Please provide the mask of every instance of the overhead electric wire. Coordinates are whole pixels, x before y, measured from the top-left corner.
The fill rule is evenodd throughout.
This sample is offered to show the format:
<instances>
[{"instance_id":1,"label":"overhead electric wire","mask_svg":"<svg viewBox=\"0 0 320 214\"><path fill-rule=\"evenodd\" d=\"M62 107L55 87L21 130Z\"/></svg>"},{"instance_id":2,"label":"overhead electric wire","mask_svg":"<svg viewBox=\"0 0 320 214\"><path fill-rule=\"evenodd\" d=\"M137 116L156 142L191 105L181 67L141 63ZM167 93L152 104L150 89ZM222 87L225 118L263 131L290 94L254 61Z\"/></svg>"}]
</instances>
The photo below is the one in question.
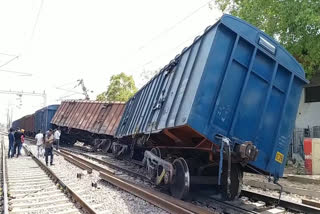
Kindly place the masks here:
<instances>
[{"instance_id":1,"label":"overhead electric wire","mask_svg":"<svg viewBox=\"0 0 320 214\"><path fill-rule=\"evenodd\" d=\"M175 50L180 47L184 44L197 37L198 36L192 36L190 37L186 40L183 41L173 48L171 48L168 50L164 51L160 54L154 57L151 58L156 59L158 59L163 56L170 52ZM143 64L139 66L138 66L134 69L132 70L135 70L139 68L143 67L149 64L150 64L156 60L149 60ZM204 32L203 30L196 34L197 35L198 35Z\"/></svg>"},{"instance_id":2,"label":"overhead electric wire","mask_svg":"<svg viewBox=\"0 0 320 214\"><path fill-rule=\"evenodd\" d=\"M19 76L32 76L32 74L30 73L20 72L8 70L2 69L0 69L0 72L5 72L9 73L22 74Z\"/></svg>"},{"instance_id":3,"label":"overhead electric wire","mask_svg":"<svg viewBox=\"0 0 320 214\"><path fill-rule=\"evenodd\" d=\"M20 56L15 56L3 64L1 66L0 64L0 68L8 64L19 57Z\"/></svg>"},{"instance_id":4,"label":"overhead electric wire","mask_svg":"<svg viewBox=\"0 0 320 214\"><path fill-rule=\"evenodd\" d=\"M82 94L83 93L71 90L58 87L56 87L56 89L65 91L74 93L78 94Z\"/></svg>"},{"instance_id":5,"label":"overhead electric wire","mask_svg":"<svg viewBox=\"0 0 320 214\"><path fill-rule=\"evenodd\" d=\"M12 56L13 57L18 55L9 54L5 53L0 53L0 55Z\"/></svg>"},{"instance_id":6,"label":"overhead electric wire","mask_svg":"<svg viewBox=\"0 0 320 214\"><path fill-rule=\"evenodd\" d=\"M199 7L191 12L192 13L186 14L188 15L184 17L180 20L171 26L167 28L166 29L155 36L146 43L147 45L145 45L143 44L139 49L139 51L145 48L149 43L157 39L164 34L168 33L169 32L175 28L183 22L195 14L199 11L204 7L208 5L209 3L213 1L214 0L209 0L211 1L208 1L204 4Z\"/></svg>"},{"instance_id":7,"label":"overhead electric wire","mask_svg":"<svg viewBox=\"0 0 320 214\"><path fill-rule=\"evenodd\" d=\"M175 28L183 22L198 12L204 7L212 2L214 0L209 0L204 4L199 7L188 14L183 18L171 26L167 28L166 29L155 36L146 43L141 46L135 53L136 53L143 50L145 48L153 41L157 39L164 34L168 33L169 32ZM135 67L136 68L131 70L135 70L142 67L143 67L146 65L150 64L154 61L153 59L158 58L176 49L195 37L193 36L194 37L190 37L186 40L185 40L175 47L163 52L155 57L154 58L153 56L151 60L147 60L147 62L139 66ZM197 35L198 35L204 31L200 31Z\"/></svg>"},{"instance_id":8,"label":"overhead electric wire","mask_svg":"<svg viewBox=\"0 0 320 214\"><path fill-rule=\"evenodd\" d=\"M37 15L35 21L34 25L33 26L32 34L31 35L30 40L32 40L34 36L35 30L37 26L40 16L43 6L44 0L41 0Z\"/></svg>"},{"instance_id":9,"label":"overhead electric wire","mask_svg":"<svg viewBox=\"0 0 320 214\"><path fill-rule=\"evenodd\" d=\"M71 82L65 83L61 85L55 87L60 88L68 85L72 85L76 84L77 81L73 81Z\"/></svg>"}]
</instances>

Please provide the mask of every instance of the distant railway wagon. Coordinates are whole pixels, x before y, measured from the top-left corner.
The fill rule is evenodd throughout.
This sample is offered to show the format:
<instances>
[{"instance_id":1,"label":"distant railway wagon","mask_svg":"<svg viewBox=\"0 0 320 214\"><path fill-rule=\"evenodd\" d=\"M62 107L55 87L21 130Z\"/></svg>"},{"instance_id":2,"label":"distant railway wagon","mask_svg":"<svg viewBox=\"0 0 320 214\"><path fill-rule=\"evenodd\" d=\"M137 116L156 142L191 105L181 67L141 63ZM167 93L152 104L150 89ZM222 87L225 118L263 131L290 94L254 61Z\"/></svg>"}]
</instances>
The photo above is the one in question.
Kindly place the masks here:
<instances>
[{"instance_id":1,"label":"distant railway wagon","mask_svg":"<svg viewBox=\"0 0 320 214\"><path fill-rule=\"evenodd\" d=\"M28 136L34 136L35 132L35 125L34 116L32 113L31 115L27 115L13 122L12 127L12 128L17 129L17 128L24 129L25 131L25 135Z\"/></svg>"},{"instance_id":2,"label":"distant railway wagon","mask_svg":"<svg viewBox=\"0 0 320 214\"><path fill-rule=\"evenodd\" d=\"M55 126L59 126L62 132L61 141L64 143L73 144L77 140L96 147L97 148L101 147L104 151L108 151L110 147L116 130L120 121L124 108L124 103L114 102L112 103L95 101L77 100L70 100L68 101L63 101L56 113L51 122Z\"/></svg>"},{"instance_id":3,"label":"distant railway wagon","mask_svg":"<svg viewBox=\"0 0 320 214\"><path fill-rule=\"evenodd\" d=\"M24 129L25 131L25 135L32 137L39 131L40 129L43 134L53 126L50 124L50 122L56 111L59 106L60 105L50 105L48 106L36 111L34 114L28 115L25 116L15 121L13 121L12 126L15 130L17 128Z\"/></svg>"},{"instance_id":4,"label":"distant railway wagon","mask_svg":"<svg viewBox=\"0 0 320 214\"><path fill-rule=\"evenodd\" d=\"M159 185L168 185L173 196L181 198L186 196L192 184L219 184L223 195L230 199L237 197L240 193L243 174L244 169L274 176L276 182L283 174L289 144L296 117L300 97L303 86L307 82L303 68L280 44L260 30L244 21L229 15L224 15L216 24L206 29L203 35L196 38L191 46L186 48L167 65L150 81L131 98L127 103L115 136L119 139L112 147L115 154L131 154L139 148L148 149L144 153L144 160L149 172L148 176Z\"/></svg>"},{"instance_id":5,"label":"distant railway wagon","mask_svg":"<svg viewBox=\"0 0 320 214\"><path fill-rule=\"evenodd\" d=\"M51 128L53 128L53 127L50 123L53 117L59 106L60 105L50 105L48 106L36 111L34 114L35 122L35 132L38 132L36 131L41 130L42 133L44 133Z\"/></svg>"},{"instance_id":6,"label":"distant railway wagon","mask_svg":"<svg viewBox=\"0 0 320 214\"><path fill-rule=\"evenodd\" d=\"M24 121L24 125L20 128L24 128L25 132L26 135L31 137L35 135L35 119L33 114L29 115L28 115L23 118L25 118Z\"/></svg>"},{"instance_id":7,"label":"distant railway wagon","mask_svg":"<svg viewBox=\"0 0 320 214\"><path fill-rule=\"evenodd\" d=\"M12 128L16 130L18 128L20 128L21 120L22 118L19 119L12 122Z\"/></svg>"}]
</instances>

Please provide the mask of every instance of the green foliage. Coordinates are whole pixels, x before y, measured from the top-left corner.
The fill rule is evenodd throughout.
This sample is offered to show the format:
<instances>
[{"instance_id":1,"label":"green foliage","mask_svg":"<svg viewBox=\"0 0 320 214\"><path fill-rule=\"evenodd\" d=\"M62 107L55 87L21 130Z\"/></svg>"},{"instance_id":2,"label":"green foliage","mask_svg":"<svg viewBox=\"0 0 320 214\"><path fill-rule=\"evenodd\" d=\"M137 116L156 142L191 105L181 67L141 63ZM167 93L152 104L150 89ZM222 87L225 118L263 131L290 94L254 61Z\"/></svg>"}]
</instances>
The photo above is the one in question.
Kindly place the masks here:
<instances>
[{"instance_id":1,"label":"green foliage","mask_svg":"<svg viewBox=\"0 0 320 214\"><path fill-rule=\"evenodd\" d=\"M107 91L102 93L98 95L96 99L99 101L117 101L126 102L129 98L135 94L137 90L134 80L132 76L128 76L124 73L123 72L117 75L114 75L111 77L109 85Z\"/></svg>"},{"instance_id":2,"label":"green foliage","mask_svg":"<svg viewBox=\"0 0 320 214\"><path fill-rule=\"evenodd\" d=\"M102 92L102 93L97 95L96 100L99 101L107 101L106 94L106 92Z\"/></svg>"},{"instance_id":3,"label":"green foliage","mask_svg":"<svg viewBox=\"0 0 320 214\"><path fill-rule=\"evenodd\" d=\"M256 26L268 34L272 36L284 46L303 66L309 79L314 73L320 73L320 0L215 0L222 11L223 11L239 17Z\"/></svg>"}]
</instances>

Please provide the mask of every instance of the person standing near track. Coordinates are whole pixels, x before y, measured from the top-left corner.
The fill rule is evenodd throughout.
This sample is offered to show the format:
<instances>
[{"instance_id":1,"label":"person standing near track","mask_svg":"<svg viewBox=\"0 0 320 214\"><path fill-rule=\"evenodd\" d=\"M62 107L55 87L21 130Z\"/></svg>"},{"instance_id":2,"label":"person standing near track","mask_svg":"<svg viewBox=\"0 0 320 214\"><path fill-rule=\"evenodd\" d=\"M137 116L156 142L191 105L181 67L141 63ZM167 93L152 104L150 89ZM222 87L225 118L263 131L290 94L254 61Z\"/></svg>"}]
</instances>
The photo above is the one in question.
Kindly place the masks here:
<instances>
[{"instance_id":1,"label":"person standing near track","mask_svg":"<svg viewBox=\"0 0 320 214\"><path fill-rule=\"evenodd\" d=\"M60 128L59 127L55 130L54 135L54 141L56 145L56 148L59 152L59 144L61 132L60 134Z\"/></svg>"},{"instance_id":2,"label":"person standing near track","mask_svg":"<svg viewBox=\"0 0 320 214\"><path fill-rule=\"evenodd\" d=\"M43 153L42 150L44 138L42 132L41 134L41 130L38 130L38 132L36 136L35 136L37 148L37 153L38 151L37 155L38 159L41 155L42 156Z\"/></svg>"},{"instance_id":3,"label":"person standing near track","mask_svg":"<svg viewBox=\"0 0 320 214\"><path fill-rule=\"evenodd\" d=\"M45 160L47 167L48 165L48 157L50 154L50 165L53 165L53 142L54 140L52 130L48 130L50 131L46 134L44 146L45 148Z\"/></svg>"},{"instance_id":4,"label":"person standing near track","mask_svg":"<svg viewBox=\"0 0 320 214\"><path fill-rule=\"evenodd\" d=\"M14 143L14 130L15 129L11 128L10 127L8 137L9 141L8 154L8 158L10 158L12 153L13 153Z\"/></svg>"},{"instance_id":5,"label":"person standing near track","mask_svg":"<svg viewBox=\"0 0 320 214\"><path fill-rule=\"evenodd\" d=\"M13 151L11 157L13 157L17 151L17 157L19 157L22 144L21 140L23 135L24 135L22 131L18 128L17 127L17 131L14 134L14 139L15 141Z\"/></svg>"}]
</instances>

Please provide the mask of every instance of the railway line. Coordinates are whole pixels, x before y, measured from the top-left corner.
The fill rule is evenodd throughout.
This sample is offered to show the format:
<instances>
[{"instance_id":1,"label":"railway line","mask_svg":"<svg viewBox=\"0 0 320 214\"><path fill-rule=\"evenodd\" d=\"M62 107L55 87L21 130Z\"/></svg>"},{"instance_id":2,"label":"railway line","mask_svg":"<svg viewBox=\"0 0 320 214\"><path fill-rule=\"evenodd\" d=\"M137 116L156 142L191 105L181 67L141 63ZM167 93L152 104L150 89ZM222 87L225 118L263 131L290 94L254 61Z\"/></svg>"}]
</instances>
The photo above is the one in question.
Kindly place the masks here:
<instances>
[{"instance_id":1,"label":"railway line","mask_svg":"<svg viewBox=\"0 0 320 214\"><path fill-rule=\"evenodd\" d=\"M133 166L133 164L129 165L124 161L120 161L106 155L103 156L96 153L89 154L76 148L61 148L60 151L54 151L59 155L73 164L89 173L98 172L100 179L105 181L147 201L154 205L163 209L170 213L262 213L273 208L277 202L277 198L267 196L251 191L243 190L241 195L249 198L255 201L261 201L265 202L266 206L260 208L235 202L230 202L222 201L206 192L194 193L190 203L172 198L172 197L150 188L143 187L127 179L129 177L139 178L146 183L146 177L139 165ZM6 160L6 154L5 149L1 150L2 169L17 169L8 171L7 176L5 170L3 175L6 179L9 187L9 203L2 203L2 210L4 211L7 204L9 213L34 213L40 210L45 210L40 213L51 213L54 209L56 213L105 213L98 209L99 206L90 204L84 195L80 196L76 194L75 188L60 178L71 176L62 173L57 175L50 169L45 166L43 162L38 159L29 152L33 149L24 146L24 150L31 155ZM315 207L283 200L279 204L289 213L320 213L320 209ZM5 145L1 134L1 146ZM5 195L5 188L2 182L4 197ZM52 196L56 199L47 202ZM59 189L63 189L68 194L65 194ZM51 192L51 195L46 196L46 192ZM54 207L49 204L55 204ZM88 207L91 211L87 211Z\"/></svg>"},{"instance_id":2,"label":"railway line","mask_svg":"<svg viewBox=\"0 0 320 214\"><path fill-rule=\"evenodd\" d=\"M231 202L223 201L215 197L210 195L212 192L200 193L194 193L194 197L200 200L207 200L207 204L209 203L211 207L212 207L219 212L228 213L261 213L271 209L275 208L279 202L279 207L284 209L288 212L299 213L320 213L320 209L319 208L303 204L297 203L282 199L278 202L278 198L264 194L253 191L247 190L242 190L241 195L248 198L253 201L262 201L267 205L260 208L256 208L249 205L242 204ZM124 173L128 175L141 178L143 180L147 180L145 175L138 166L137 168L132 167L132 163L129 167L123 167L127 164L119 163L119 160L114 160L110 157L106 156L105 155L103 159L97 155L92 154L88 154L80 151L79 148L75 149L69 148L60 148L60 154L65 155L71 157L75 160L86 165L90 168L98 170L101 170L101 164L111 168L111 172L120 174Z\"/></svg>"},{"instance_id":3,"label":"railway line","mask_svg":"<svg viewBox=\"0 0 320 214\"><path fill-rule=\"evenodd\" d=\"M13 158L7 159L7 152L5 149L6 142L2 133L1 135L1 155L2 165L1 169L2 177L2 212L5 213L15 214L22 213L53 213L62 214L85 213L95 213L92 208L87 205L70 187L65 184L46 166L34 156L30 152L27 147L23 147L24 153L18 158Z\"/></svg>"},{"instance_id":4,"label":"railway line","mask_svg":"<svg viewBox=\"0 0 320 214\"><path fill-rule=\"evenodd\" d=\"M93 174L97 173L101 181L106 181L116 187L126 192L135 197L138 197L151 204L162 209L166 213L183 213L187 214L196 213L208 214L214 212L211 212L206 209L198 207L190 203L185 202L174 198L165 194L156 191L150 188L143 187L136 184L131 181L126 180L119 177L120 176L115 175L114 171L108 170L96 164L90 163L89 161L81 160L75 156L70 155L65 151L61 149L61 152L56 151L56 159L59 155L69 162L78 167L88 172ZM96 190L92 190L91 197L92 201L99 201L99 194ZM82 178L78 180L74 180L74 185L78 185L81 186L80 181L87 178ZM101 187L101 182L96 182L94 183ZM61 173L61 175L66 177L69 175ZM106 207L106 204L101 204L101 207ZM92 207L99 206L98 204L93 205L91 204ZM89 191L86 191L88 197L89 199ZM96 191L96 198L93 197ZM73 179L69 176L70 181ZM132 213L138 213L133 211ZM83 197L86 198L86 196Z\"/></svg>"}]
</instances>

